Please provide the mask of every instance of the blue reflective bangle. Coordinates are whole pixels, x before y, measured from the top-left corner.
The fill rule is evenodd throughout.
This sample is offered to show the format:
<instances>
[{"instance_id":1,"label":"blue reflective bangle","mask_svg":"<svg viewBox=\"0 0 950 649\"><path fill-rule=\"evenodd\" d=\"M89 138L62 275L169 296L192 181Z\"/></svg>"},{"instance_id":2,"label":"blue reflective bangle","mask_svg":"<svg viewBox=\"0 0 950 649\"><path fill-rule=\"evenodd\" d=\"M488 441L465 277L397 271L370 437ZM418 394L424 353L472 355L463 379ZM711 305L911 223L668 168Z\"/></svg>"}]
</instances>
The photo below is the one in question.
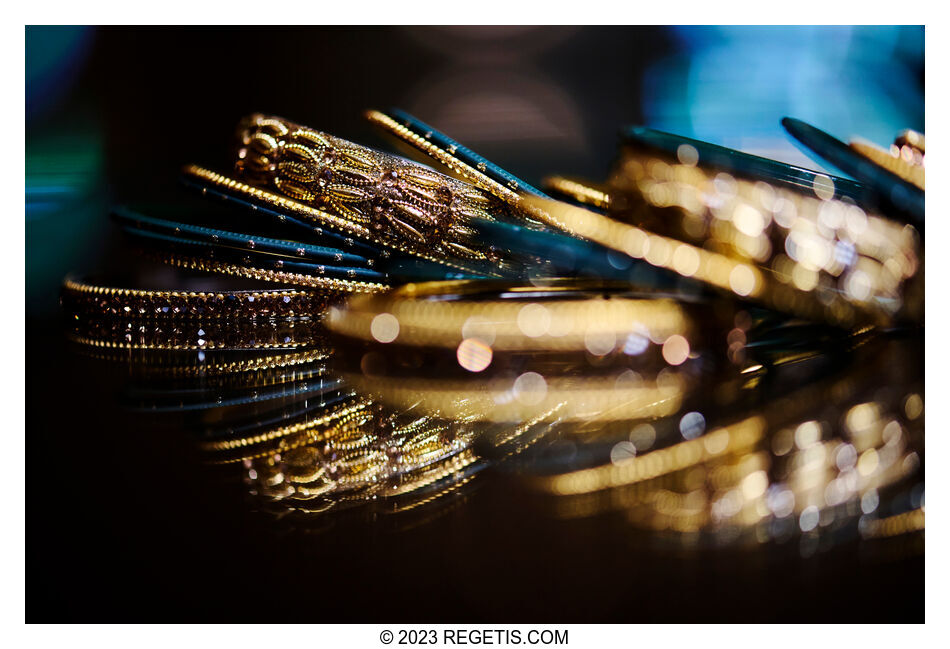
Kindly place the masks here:
<instances>
[{"instance_id":1,"label":"blue reflective bangle","mask_svg":"<svg viewBox=\"0 0 950 649\"><path fill-rule=\"evenodd\" d=\"M892 208L918 226L923 226L925 214L925 195L924 191L866 158L843 142L825 132L797 119L787 117L782 119L782 124L790 135L811 151L840 170L853 176L875 192L885 208Z\"/></svg>"},{"instance_id":2,"label":"blue reflective bangle","mask_svg":"<svg viewBox=\"0 0 950 649\"><path fill-rule=\"evenodd\" d=\"M331 247L371 256L379 253L379 248L328 228L307 223L291 215L280 212L264 203L251 200L241 196L225 192L215 185L204 181L200 178L195 176L183 175L181 180L184 185L200 192L204 195L216 198L238 207L270 218L283 225L287 225L301 233L301 237L317 239Z\"/></svg>"},{"instance_id":3,"label":"blue reflective bangle","mask_svg":"<svg viewBox=\"0 0 950 649\"><path fill-rule=\"evenodd\" d=\"M190 240L126 226L125 231L143 241L162 244L164 249L241 266L335 279L374 282L387 282L389 278L387 273L360 267L350 267L299 261L279 257L276 255L249 250L237 250L204 242Z\"/></svg>"},{"instance_id":4,"label":"blue reflective bangle","mask_svg":"<svg viewBox=\"0 0 950 649\"><path fill-rule=\"evenodd\" d=\"M127 233L142 240L186 250L190 253L205 256L213 255L216 260L271 270L317 275L341 279L356 279L365 281L384 282L395 279L400 282L469 279L489 277L489 273L480 274L462 271L427 260L399 255L389 255L388 259L369 258L331 248L239 233L150 217L126 207L114 209L114 215ZM247 245L253 241L253 249ZM374 253L383 254L377 248Z\"/></svg>"},{"instance_id":5,"label":"blue reflective bangle","mask_svg":"<svg viewBox=\"0 0 950 649\"><path fill-rule=\"evenodd\" d=\"M632 126L623 130L621 136L622 142L649 147L675 157L683 145L692 147L698 155L698 164L718 168L757 180L788 185L800 191L812 192L817 178L826 177L832 179L837 197L849 197L856 201L868 200L868 188L852 180L818 172L767 158L746 153L714 144L656 130L643 126Z\"/></svg>"},{"instance_id":6,"label":"blue reflective bangle","mask_svg":"<svg viewBox=\"0 0 950 649\"><path fill-rule=\"evenodd\" d=\"M540 231L505 223L479 223L475 229L486 239L501 242L512 251L535 256L548 261L556 276L571 277L577 276L628 282L646 288L703 294L707 289L701 282L681 276L669 270L653 266L646 262L607 248L591 241L579 239L555 232Z\"/></svg>"},{"instance_id":7,"label":"blue reflective bangle","mask_svg":"<svg viewBox=\"0 0 950 649\"><path fill-rule=\"evenodd\" d=\"M204 243L214 247L226 247L255 252L298 258L302 261L325 263L333 263L340 266L365 267L374 264L366 257L332 248L310 244L211 228L198 225L167 220L148 216L127 207L118 207L113 212L114 217L125 227L132 231L139 230L165 235L173 240L178 239L187 243Z\"/></svg>"}]
</instances>

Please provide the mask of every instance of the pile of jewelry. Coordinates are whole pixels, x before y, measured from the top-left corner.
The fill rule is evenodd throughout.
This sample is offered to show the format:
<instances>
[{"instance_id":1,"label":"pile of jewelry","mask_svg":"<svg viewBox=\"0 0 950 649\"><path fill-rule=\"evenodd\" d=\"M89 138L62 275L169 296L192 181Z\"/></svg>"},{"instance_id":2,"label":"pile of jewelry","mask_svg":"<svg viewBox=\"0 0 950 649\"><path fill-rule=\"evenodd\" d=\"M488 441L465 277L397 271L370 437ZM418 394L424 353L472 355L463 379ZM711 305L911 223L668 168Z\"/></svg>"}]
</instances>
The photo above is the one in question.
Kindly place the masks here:
<instances>
[{"instance_id":1,"label":"pile of jewelry","mask_svg":"<svg viewBox=\"0 0 950 649\"><path fill-rule=\"evenodd\" d=\"M61 295L71 337L84 352L130 365L127 407L150 412L195 412L196 444L210 463L241 466L250 492L268 510L303 517L351 507L398 515L408 510L438 511L454 492L477 488L483 469L506 471L556 515L570 518L619 512L634 528L685 544L797 543L809 553L853 538L872 545L894 540L921 551L924 522L923 327L924 136L905 131L888 151L859 140L848 145L796 120L784 121L790 133L853 178L836 177L641 127L624 130L613 171L599 183L551 176L539 190L401 110L366 116L426 164L368 148L277 117L253 115L239 125L231 170L188 165L182 174L195 206L117 207L113 218L143 257L175 269L166 287L69 277Z\"/></svg>"}]
</instances>

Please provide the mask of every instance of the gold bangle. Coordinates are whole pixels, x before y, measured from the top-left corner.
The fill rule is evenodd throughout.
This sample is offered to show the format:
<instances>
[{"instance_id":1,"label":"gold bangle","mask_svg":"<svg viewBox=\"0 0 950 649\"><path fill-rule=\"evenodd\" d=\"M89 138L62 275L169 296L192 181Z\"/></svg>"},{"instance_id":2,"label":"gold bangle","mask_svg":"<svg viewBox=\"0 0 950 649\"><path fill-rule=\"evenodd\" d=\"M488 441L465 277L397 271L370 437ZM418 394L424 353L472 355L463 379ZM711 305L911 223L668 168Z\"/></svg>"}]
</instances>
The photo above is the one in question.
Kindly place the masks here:
<instances>
[{"instance_id":1,"label":"gold bangle","mask_svg":"<svg viewBox=\"0 0 950 649\"><path fill-rule=\"evenodd\" d=\"M673 208L680 219L669 216L663 222L678 224L684 233L675 237L658 234L625 221L637 222L639 214L629 200L619 203L612 197L613 218L563 203L530 198L560 219L569 232L683 276L696 279L741 298L754 300L779 311L843 326L891 323L896 317L920 318L920 301L914 282L905 287L905 280L919 277L922 258L915 229L872 216L840 201L804 198L792 192L721 175L711 178L698 168L651 159L647 164L632 159L615 175L614 186L640 195L654 215L655 208ZM844 223L863 223L868 233L855 243L846 242L837 247L819 235L824 206ZM703 187L713 188L717 179L731 188L731 202L714 208L703 203ZM778 215L765 220L759 207L752 206L752 197L765 193L780 207ZM786 253L789 246L800 256L814 244L823 246L821 264L809 259L798 261ZM765 232L771 224L783 219L784 225L775 224L785 242L782 251L775 251ZM805 203L809 209L795 207Z\"/></svg>"},{"instance_id":2,"label":"gold bangle","mask_svg":"<svg viewBox=\"0 0 950 649\"><path fill-rule=\"evenodd\" d=\"M352 293L369 293L382 291L388 289L387 285L379 283L340 279L265 269L228 263L212 259L174 254L152 255L161 262L180 268L262 281L302 286L329 292L331 298Z\"/></svg>"},{"instance_id":3,"label":"gold bangle","mask_svg":"<svg viewBox=\"0 0 950 649\"><path fill-rule=\"evenodd\" d=\"M592 183L579 181L559 176L552 176L544 179L542 184L544 188L553 194L559 194L582 204L589 205L601 210L607 210L610 205L610 193L603 188L595 187Z\"/></svg>"},{"instance_id":4,"label":"gold bangle","mask_svg":"<svg viewBox=\"0 0 950 649\"><path fill-rule=\"evenodd\" d=\"M72 321L67 336L79 344L107 349L204 351L209 350L257 350L309 348L314 347L325 349L325 340L317 324L310 320L244 320L233 322L222 319L206 321L165 319L148 321L117 318L77 318Z\"/></svg>"},{"instance_id":5,"label":"gold bangle","mask_svg":"<svg viewBox=\"0 0 950 649\"><path fill-rule=\"evenodd\" d=\"M462 267L470 267L471 262L493 262L498 254L479 243L469 223L476 219L494 220L494 216L504 210L504 205L477 188L410 161L373 150L281 119L257 114L242 120L239 136L241 143L236 166L239 178L258 188L272 188L295 203L311 207L305 213L314 220L388 247L436 261L457 260Z\"/></svg>"},{"instance_id":6,"label":"gold bangle","mask_svg":"<svg viewBox=\"0 0 950 649\"><path fill-rule=\"evenodd\" d=\"M696 332L691 317L679 302L666 297L637 294L624 285L580 280L547 280L523 285L507 282L461 281L409 284L375 296L354 296L343 305L329 310L327 325L331 331L360 340L455 349L466 339L478 340L496 351L581 351L595 347L611 347L600 351L600 355L624 346L633 334L644 348L654 343L661 346L673 336L689 337Z\"/></svg>"},{"instance_id":7,"label":"gold bangle","mask_svg":"<svg viewBox=\"0 0 950 649\"><path fill-rule=\"evenodd\" d=\"M855 139L849 143L850 147L872 162L923 190L925 189L925 169L923 165L923 156L910 147L905 148L911 152L906 158L901 155L901 150L896 145L889 151L863 140ZM919 158L919 163L915 159L915 153Z\"/></svg>"},{"instance_id":8,"label":"gold bangle","mask_svg":"<svg viewBox=\"0 0 950 649\"><path fill-rule=\"evenodd\" d=\"M920 275L922 252L918 232L911 226L868 213L852 203L833 198L833 185L817 183L810 194L752 181L649 152L629 146L612 174L612 216L618 221L642 224L681 241L720 255L733 264L713 270L705 279L744 297L753 298L781 311L843 325L886 324L900 318L918 318L920 306L916 298L908 297L905 282ZM634 241L630 251L650 262L660 257L649 242L638 249ZM740 263L754 272L735 270ZM675 263L675 253L668 258Z\"/></svg>"},{"instance_id":9,"label":"gold bangle","mask_svg":"<svg viewBox=\"0 0 950 649\"><path fill-rule=\"evenodd\" d=\"M542 223L557 229L563 229L562 225L551 215L536 206L524 201L517 182L512 180L508 187L486 175L484 164L474 167L460 159L453 148L444 149L422 136L416 133L383 112L372 110L365 113L366 118L373 124L434 159L468 182L500 200L514 211L515 216L530 223Z\"/></svg>"},{"instance_id":10,"label":"gold bangle","mask_svg":"<svg viewBox=\"0 0 950 649\"><path fill-rule=\"evenodd\" d=\"M867 538L887 538L925 530L925 509L921 507L903 513L871 521L862 529L862 537Z\"/></svg>"},{"instance_id":11,"label":"gold bangle","mask_svg":"<svg viewBox=\"0 0 950 649\"><path fill-rule=\"evenodd\" d=\"M895 145L899 150L907 146L923 154L925 153L925 135L910 129L906 129L899 134L895 140Z\"/></svg>"},{"instance_id":12,"label":"gold bangle","mask_svg":"<svg viewBox=\"0 0 950 649\"><path fill-rule=\"evenodd\" d=\"M201 443L202 450L216 452L250 449L277 441L282 445L275 448L267 448L267 453L283 451L289 448L286 443L281 441L290 438L305 438L305 443L313 443L332 438L357 418L370 416L372 401L353 397L320 413L317 417L308 418L303 421L280 426L250 435L245 435L212 442ZM247 456L232 458L226 462L243 461Z\"/></svg>"},{"instance_id":13,"label":"gold bangle","mask_svg":"<svg viewBox=\"0 0 950 649\"><path fill-rule=\"evenodd\" d=\"M471 449L472 434L451 423L418 416L410 411L396 416L380 409L368 401L357 399L315 419L269 431L245 439L205 444L208 451L241 450L249 481L259 494L290 503L320 496L332 504L368 502L378 497L389 498L405 496L447 479L457 482L466 478L462 471L478 461Z\"/></svg>"},{"instance_id":14,"label":"gold bangle","mask_svg":"<svg viewBox=\"0 0 950 649\"><path fill-rule=\"evenodd\" d=\"M698 438L681 442L668 447L652 451L639 457L633 457L623 462L574 471L551 477L535 479L534 485L558 495L573 495L594 492L650 480L703 463L711 459L749 451L763 439L766 431L766 422L762 416L753 416L730 425L715 429Z\"/></svg>"},{"instance_id":15,"label":"gold bangle","mask_svg":"<svg viewBox=\"0 0 950 649\"><path fill-rule=\"evenodd\" d=\"M62 300L65 307L74 313L98 317L116 316L133 319L140 318L263 318L308 317L320 314L327 302L326 294L310 291L276 289L272 290L208 291L147 290L106 287L67 278L63 283Z\"/></svg>"}]
</instances>

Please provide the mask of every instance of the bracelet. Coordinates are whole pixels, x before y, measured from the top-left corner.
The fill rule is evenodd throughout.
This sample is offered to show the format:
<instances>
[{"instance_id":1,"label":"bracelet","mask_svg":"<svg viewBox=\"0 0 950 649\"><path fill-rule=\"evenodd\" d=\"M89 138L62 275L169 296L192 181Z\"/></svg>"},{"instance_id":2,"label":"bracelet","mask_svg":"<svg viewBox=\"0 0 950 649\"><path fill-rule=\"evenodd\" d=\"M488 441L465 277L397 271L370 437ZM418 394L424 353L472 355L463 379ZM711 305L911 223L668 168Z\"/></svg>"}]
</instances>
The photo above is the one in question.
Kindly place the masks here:
<instances>
[{"instance_id":1,"label":"bracelet","mask_svg":"<svg viewBox=\"0 0 950 649\"><path fill-rule=\"evenodd\" d=\"M256 389L303 382L328 376L329 370L325 362L329 355L321 350L309 350L301 353L286 354L298 356L298 359L289 359L279 366L273 366L274 362L258 364L258 369L250 369L250 364L246 362L238 362L215 364L184 366L173 368L166 368L164 373L152 371L144 372L135 372L137 376L150 379L164 378L177 379L180 385L195 386L195 379L199 379L201 389L214 392L231 389ZM229 371L223 371L228 364L233 368ZM301 358L308 355L310 359L305 361ZM237 366L245 368L240 370L232 369Z\"/></svg>"},{"instance_id":2,"label":"bracelet","mask_svg":"<svg viewBox=\"0 0 950 649\"><path fill-rule=\"evenodd\" d=\"M868 322L886 323L894 320L903 306L908 317L916 318L919 306L914 298L905 303L901 285L916 275L921 266L919 237L914 228L874 214L868 214L852 203L833 198L832 187L816 183L811 195L716 173L715 169L659 159L635 149L628 149L611 180L617 196L627 197L626 205L615 204L614 217L627 223L640 221L644 212L636 207L638 202L652 209L671 208L663 220L675 238L707 249L718 250L730 258L757 268L763 282L751 285L750 294L785 312L797 309L817 320L822 311L828 319L841 324ZM741 295L746 287L740 280L729 288Z\"/></svg>"},{"instance_id":3,"label":"bracelet","mask_svg":"<svg viewBox=\"0 0 950 649\"><path fill-rule=\"evenodd\" d=\"M113 216L122 226L125 232L135 237L145 249L176 254L193 255L246 267L256 267L307 276L372 284L388 283L388 273L378 270L376 259L351 252L311 244L206 227L193 224L156 218L121 207L113 211Z\"/></svg>"},{"instance_id":4,"label":"bracelet","mask_svg":"<svg viewBox=\"0 0 950 649\"><path fill-rule=\"evenodd\" d=\"M352 296L346 303L329 309L326 326L336 337L334 344L343 351L336 364L358 387L392 397L399 408L419 399L429 412L441 412L473 386L485 389L498 408L494 415L506 419L521 411L513 396L511 378L530 372L543 387L552 407L561 397L569 401L568 408L598 418L601 411L610 411L609 419L626 418L630 408L610 405L605 394L618 373L628 372L639 380L669 375L681 377L680 393L696 384L700 376L710 380L752 381L760 369L778 367L860 347L874 336L868 327L851 331L805 322L793 322L769 312L737 310L734 305L672 299L663 293L632 292L628 286L581 280L548 280L525 286L503 281L436 282L407 285L376 296ZM657 401L659 414L665 413L667 392L643 380L635 390L615 397L636 404ZM584 376L561 394L555 381L570 372ZM493 409L476 395L467 395L478 411ZM602 385L595 383L606 375L613 375ZM422 376L441 378L420 383ZM544 408L524 408L526 414ZM478 376L479 384L465 383Z\"/></svg>"},{"instance_id":5,"label":"bracelet","mask_svg":"<svg viewBox=\"0 0 950 649\"><path fill-rule=\"evenodd\" d=\"M192 270L269 282L302 286L329 292L336 295L382 291L389 288L387 284L333 278L287 271L278 268L270 269L252 265L253 261L246 265L231 263L207 257L169 253L151 253L150 255L163 263L177 267ZM270 263L276 267L280 262L278 260Z\"/></svg>"},{"instance_id":6,"label":"bracelet","mask_svg":"<svg viewBox=\"0 0 950 649\"><path fill-rule=\"evenodd\" d=\"M925 153L925 135L910 129L904 129L895 139L894 145L902 156L904 155L903 149L908 146L912 151L920 154L919 160L910 159L916 164L923 164L923 156Z\"/></svg>"},{"instance_id":7,"label":"bracelet","mask_svg":"<svg viewBox=\"0 0 950 649\"><path fill-rule=\"evenodd\" d=\"M850 147L874 163L897 176L911 183L921 190L925 190L925 173L923 152L914 148L909 144L899 148L895 143L890 150L885 150L872 143L861 140L851 140Z\"/></svg>"},{"instance_id":8,"label":"bracelet","mask_svg":"<svg viewBox=\"0 0 950 649\"><path fill-rule=\"evenodd\" d=\"M424 502L429 502L468 481L480 466L477 456L467 446L460 449L451 443L426 454L413 455L397 453L398 446L392 446L388 452L372 447L355 453L337 454L335 460L329 460L312 445L299 446L276 455L264 455L245 462L249 484L254 488L254 493L280 501L289 507L321 496L326 504L321 511L334 507L368 504L379 498L387 499L404 497L441 484L451 488L438 490L436 494L423 493ZM422 503L398 504L400 512Z\"/></svg>"},{"instance_id":9,"label":"bracelet","mask_svg":"<svg viewBox=\"0 0 950 649\"><path fill-rule=\"evenodd\" d=\"M548 213L522 200L523 196L549 198L542 192L437 130L399 109L391 109L388 114L378 111L367 111L366 116L369 121L386 132L434 159L467 181L498 199L512 209L516 218L530 225L543 224L562 230L561 224Z\"/></svg>"},{"instance_id":10,"label":"bracelet","mask_svg":"<svg viewBox=\"0 0 950 649\"><path fill-rule=\"evenodd\" d=\"M923 230L925 214L925 191L870 160L830 134L800 120L790 117L785 117L780 121L788 134L811 151L837 168L853 177L869 190L869 200L867 204L905 223L913 224Z\"/></svg>"},{"instance_id":11,"label":"bracelet","mask_svg":"<svg viewBox=\"0 0 950 649\"><path fill-rule=\"evenodd\" d=\"M905 280L919 276L919 248L915 230L866 213L844 202L805 197L796 192L703 171L698 167L630 156L613 177L612 218L563 203L546 201L541 205L565 224L569 232L658 267L789 314L843 326L890 323L896 318L919 319L922 300L916 287L901 288ZM650 226L675 230L675 236L657 234L646 227L629 224L656 218L656 208L671 208L673 214ZM766 199L777 212L765 212L760 201ZM829 237L826 223L830 219L836 226ZM638 211L640 203L649 207Z\"/></svg>"},{"instance_id":12,"label":"bracelet","mask_svg":"<svg viewBox=\"0 0 950 649\"><path fill-rule=\"evenodd\" d=\"M138 379L193 383L200 381L201 386L212 389L236 387L263 387L295 381L301 373L326 372L326 362L331 356L329 351L320 347L298 351L290 351L275 353L263 353L248 352L241 358L235 359L236 352L230 350L218 351L201 349L197 351L183 350L177 351L137 350L83 345L76 349L84 355L101 361L126 364L132 377Z\"/></svg>"},{"instance_id":13,"label":"bracelet","mask_svg":"<svg viewBox=\"0 0 950 649\"><path fill-rule=\"evenodd\" d=\"M701 162L705 166L756 182L761 181L771 186L787 188L798 191L811 192L817 183L830 195L859 202L871 199L871 193L867 187L850 179L820 173L804 168L706 142L664 132L641 126L625 128L621 135L623 143L636 150L645 150L655 154L658 159L673 160L694 165Z\"/></svg>"},{"instance_id":14,"label":"bracelet","mask_svg":"<svg viewBox=\"0 0 950 649\"><path fill-rule=\"evenodd\" d=\"M543 185L549 192L566 198L583 205L588 205L599 210L604 211L610 207L610 196L609 192L590 183L557 176L544 178Z\"/></svg>"},{"instance_id":15,"label":"bracelet","mask_svg":"<svg viewBox=\"0 0 950 649\"><path fill-rule=\"evenodd\" d=\"M574 495L594 492L650 480L703 463L711 459L750 451L763 439L766 431L766 421L760 416L753 416L730 425L717 428L698 438L681 442L665 448L655 450L639 457L631 455L626 461L587 469L583 469L554 476L535 479L534 484L538 487L559 495Z\"/></svg>"},{"instance_id":16,"label":"bracelet","mask_svg":"<svg viewBox=\"0 0 950 649\"><path fill-rule=\"evenodd\" d=\"M312 320L247 320L229 321L222 318L208 321L161 319L146 321L108 317L104 318L76 318L70 321L71 327L67 334L72 341L93 347L138 350L250 350L316 348L326 349L322 334Z\"/></svg>"},{"instance_id":17,"label":"bracelet","mask_svg":"<svg viewBox=\"0 0 950 649\"><path fill-rule=\"evenodd\" d=\"M501 203L477 188L410 161L380 152L274 117L251 115L240 124L240 145L236 167L239 178L258 188L272 188L291 201L315 209L304 213L312 219L384 246L433 260L457 260L483 266L499 258L497 252L480 244L468 223L479 220L492 220L504 209ZM333 218L322 218L322 213L329 213Z\"/></svg>"},{"instance_id":18,"label":"bracelet","mask_svg":"<svg viewBox=\"0 0 950 649\"><path fill-rule=\"evenodd\" d=\"M923 506L903 513L870 521L862 528L862 537L867 538L886 538L923 531L925 527L925 511Z\"/></svg>"},{"instance_id":19,"label":"bracelet","mask_svg":"<svg viewBox=\"0 0 950 649\"><path fill-rule=\"evenodd\" d=\"M67 277L63 284L61 298L64 308L76 315L81 314L93 317L154 318L280 318L317 316L326 305L327 295L313 291L280 289L256 291L247 290L211 292L148 290L106 287L87 283Z\"/></svg>"},{"instance_id":20,"label":"bracelet","mask_svg":"<svg viewBox=\"0 0 950 649\"><path fill-rule=\"evenodd\" d=\"M342 434L357 421L361 421L372 415L373 402L354 396L349 396L321 411L318 416L306 418L302 421L270 428L250 434L243 432L239 436L227 435L225 439L200 443L201 450L212 452L233 451L238 450L245 453L262 445L269 445L265 451L253 450L253 458L285 450L299 445L320 442ZM223 463L242 461L252 456L243 455L240 457L217 461Z\"/></svg>"},{"instance_id":21,"label":"bracelet","mask_svg":"<svg viewBox=\"0 0 950 649\"><path fill-rule=\"evenodd\" d=\"M297 370L296 376L287 375L276 377L270 376L269 380L238 382L222 377L198 383L157 387L146 386L130 387L123 396L123 406L127 409L153 413L209 411L253 405L257 408L270 403L285 403L289 401L323 400L338 395L342 387L341 379L328 375L325 367L315 367L308 370Z\"/></svg>"},{"instance_id":22,"label":"bracelet","mask_svg":"<svg viewBox=\"0 0 950 649\"><path fill-rule=\"evenodd\" d=\"M502 281L464 281L409 284L379 295L354 297L343 306L329 310L327 324L331 331L359 340L417 346L431 346L456 349L464 341L478 341L495 351L581 351L588 349L599 355L637 344L637 353L641 353L652 344L663 345L674 336L685 339L695 332L684 304L662 294L637 293L626 286L589 280L546 280L532 284L518 284Z\"/></svg>"}]
</instances>

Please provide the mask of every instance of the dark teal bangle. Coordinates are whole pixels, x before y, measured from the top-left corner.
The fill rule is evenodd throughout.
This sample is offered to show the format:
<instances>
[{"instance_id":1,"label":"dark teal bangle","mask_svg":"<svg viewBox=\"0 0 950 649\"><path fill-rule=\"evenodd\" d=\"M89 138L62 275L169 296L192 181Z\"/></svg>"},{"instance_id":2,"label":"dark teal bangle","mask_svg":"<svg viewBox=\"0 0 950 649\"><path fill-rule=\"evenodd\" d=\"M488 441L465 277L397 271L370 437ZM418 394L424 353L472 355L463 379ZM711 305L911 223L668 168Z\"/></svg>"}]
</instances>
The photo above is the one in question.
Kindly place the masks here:
<instances>
[{"instance_id":1,"label":"dark teal bangle","mask_svg":"<svg viewBox=\"0 0 950 649\"><path fill-rule=\"evenodd\" d=\"M782 124L792 136L810 150L842 171L856 178L876 193L880 203L886 212L901 215L909 222L922 229L924 224L925 208L925 195L924 191L866 158L829 134L797 119L787 117L782 119Z\"/></svg>"},{"instance_id":2,"label":"dark teal bangle","mask_svg":"<svg viewBox=\"0 0 950 649\"><path fill-rule=\"evenodd\" d=\"M623 144L648 147L673 157L681 153L680 147L692 147L697 156L696 163L721 169L756 180L788 186L800 191L812 192L816 181L822 176L832 180L836 197L849 197L856 201L867 201L869 194L868 188L859 183L842 177L819 173L808 169L709 143L640 126L633 126L622 130L621 137Z\"/></svg>"}]
</instances>

